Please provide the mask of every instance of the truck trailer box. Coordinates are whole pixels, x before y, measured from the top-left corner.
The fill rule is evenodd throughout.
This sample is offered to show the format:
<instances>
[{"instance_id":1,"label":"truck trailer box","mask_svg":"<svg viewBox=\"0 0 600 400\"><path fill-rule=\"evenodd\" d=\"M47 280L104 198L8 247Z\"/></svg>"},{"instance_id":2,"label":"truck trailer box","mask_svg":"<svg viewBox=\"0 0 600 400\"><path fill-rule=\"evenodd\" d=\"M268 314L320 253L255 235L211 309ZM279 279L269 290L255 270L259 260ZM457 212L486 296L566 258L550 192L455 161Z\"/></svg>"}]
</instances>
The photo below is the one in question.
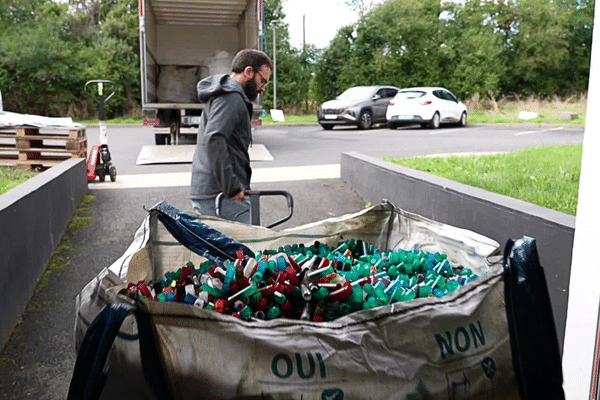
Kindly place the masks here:
<instances>
[{"instance_id":1,"label":"truck trailer box","mask_svg":"<svg viewBox=\"0 0 600 400\"><path fill-rule=\"evenodd\" d=\"M209 75L230 72L231 61L237 52L246 48L261 49L262 21L263 17L262 0L189 0L183 1L161 0L140 0L139 20L140 24L140 48L142 107L145 117L153 122L156 144L178 143L181 135L196 134L203 105L198 99L196 93L196 82ZM258 113L261 108L262 98L260 97L254 108Z\"/></svg>"}]
</instances>

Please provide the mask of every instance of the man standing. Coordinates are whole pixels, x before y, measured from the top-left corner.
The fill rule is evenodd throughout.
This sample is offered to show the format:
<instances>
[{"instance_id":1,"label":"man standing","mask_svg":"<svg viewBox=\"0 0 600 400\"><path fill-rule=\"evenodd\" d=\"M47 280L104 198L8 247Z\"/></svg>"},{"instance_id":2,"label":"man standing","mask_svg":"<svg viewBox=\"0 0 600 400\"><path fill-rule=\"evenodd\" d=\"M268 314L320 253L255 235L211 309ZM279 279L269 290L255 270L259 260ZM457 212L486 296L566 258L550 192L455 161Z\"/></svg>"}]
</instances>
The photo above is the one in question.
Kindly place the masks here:
<instances>
[{"instance_id":1,"label":"man standing","mask_svg":"<svg viewBox=\"0 0 600 400\"><path fill-rule=\"evenodd\" d=\"M249 200L245 198L244 191L250 188L251 171L248 149L252 141L251 128L252 103L260 92L264 92L273 68L272 60L263 51L247 49L239 52L232 61L232 74L213 75L201 80L197 86L199 100L205 104L198 131L197 144L192 163L192 174L190 196L194 210L201 215L216 215L215 199L219 193L223 193L223 200L220 213L223 218L246 223L250 223L250 207Z\"/></svg>"}]
</instances>

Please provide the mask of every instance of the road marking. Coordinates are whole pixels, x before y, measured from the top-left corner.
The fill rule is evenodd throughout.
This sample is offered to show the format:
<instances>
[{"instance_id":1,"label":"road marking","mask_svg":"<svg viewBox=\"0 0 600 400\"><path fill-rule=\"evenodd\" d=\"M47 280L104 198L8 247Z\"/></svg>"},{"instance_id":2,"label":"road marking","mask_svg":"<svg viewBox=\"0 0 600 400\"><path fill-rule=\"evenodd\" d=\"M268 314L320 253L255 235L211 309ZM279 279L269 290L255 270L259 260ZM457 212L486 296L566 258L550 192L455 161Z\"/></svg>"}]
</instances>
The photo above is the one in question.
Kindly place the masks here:
<instances>
[{"instance_id":1,"label":"road marking","mask_svg":"<svg viewBox=\"0 0 600 400\"><path fill-rule=\"evenodd\" d=\"M465 125L467 126L447 127L441 127L437 129L427 128L422 128L420 129L425 129L429 131L428 134L431 135L435 135L441 133L446 133L451 132L449 133L460 132L465 132L470 133L470 131L483 129L485 127L470 125ZM445 124L441 126L446 126Z\"/></svg>"},{"instance_id":2,"label":"road marking","mask_svg":"<svg viewBox=\"0 0 600 400\"><path fill-rule=\"evenodd\" d=\"M327 164L325 165L297 166L289 167L259 168L254 168L252 176L251 183L263 183L293 181L328 179L335 179L340 178L340 164ZM106 181L104 182L94 181L88 183L88 189L124 189L147 188L172 187L184 187L190 185L191 177L191 172L174 172L172 173L138 174L124 175L118 175L115 182Z\"/></svg>"},{"instance_id":3,"label":"road marking","mask_svg":"<svg viewBox=\"0 0 600 400\"><path fill-rule=\"evenodd\" d=\"M435 135L440 133L444 133L451 132L459 130L458 128L450 129L438 129L440 128L434 130L430 130L428 134L431 135Z\"/></svg>"},{"instance_id":4,"label":"road marking","mask_svg":"<svg viewBox=\"0 0 600 400\"><path fill-rule=\"evenodd\" d=\"M522 132L518 132L513 135L516 136L526 135L539 132L540 131L526 131Z\"/></svg>"},{"instance_id":5,"label":"road marking","mask_svg":"<svg viewBox=\"0 0 600 400\"><path fill-rule=\"evenodd\" d=\"M546 129L531 131L518 132L514 134L514 136L518 136L530 134L535 133L541 133L545 132L561 130L565 128L563 127L555 127L557 128L547 129Z\"/></svg>"}]
</instances>

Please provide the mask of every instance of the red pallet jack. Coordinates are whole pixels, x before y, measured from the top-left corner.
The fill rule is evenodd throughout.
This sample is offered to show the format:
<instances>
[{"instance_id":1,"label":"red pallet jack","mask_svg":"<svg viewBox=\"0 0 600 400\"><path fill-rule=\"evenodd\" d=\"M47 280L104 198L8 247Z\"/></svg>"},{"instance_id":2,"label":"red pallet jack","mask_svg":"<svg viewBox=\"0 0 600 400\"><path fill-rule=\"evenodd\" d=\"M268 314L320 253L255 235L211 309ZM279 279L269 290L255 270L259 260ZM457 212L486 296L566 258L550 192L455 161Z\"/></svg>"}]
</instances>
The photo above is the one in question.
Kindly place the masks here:
<instances>
[{"instance_id":1,"label":"red pallet jack","mask_svg":"<svg viewBox=\"0 0 600 400\"><path fill-rule=\"evenodd\" d=\"M105 116L104 105L117 91L117 85L111 81L105 80L91 80L86 83L84 88L89 97L90 97L99 104L99 128L100 132L99 139L99 145L93 145L87 159L87 181L94 181L97 176L100 182L104 182L106 175L110 175L110 181L115 182L117 173L116 167L111 164L111 156L108 148L107 129L105 121ZM98 97L96 97L88 91L89 84L98 84ZM104 94L104 83L112 87L112 91L105 99Z\"/></svg>"}]
</instances>

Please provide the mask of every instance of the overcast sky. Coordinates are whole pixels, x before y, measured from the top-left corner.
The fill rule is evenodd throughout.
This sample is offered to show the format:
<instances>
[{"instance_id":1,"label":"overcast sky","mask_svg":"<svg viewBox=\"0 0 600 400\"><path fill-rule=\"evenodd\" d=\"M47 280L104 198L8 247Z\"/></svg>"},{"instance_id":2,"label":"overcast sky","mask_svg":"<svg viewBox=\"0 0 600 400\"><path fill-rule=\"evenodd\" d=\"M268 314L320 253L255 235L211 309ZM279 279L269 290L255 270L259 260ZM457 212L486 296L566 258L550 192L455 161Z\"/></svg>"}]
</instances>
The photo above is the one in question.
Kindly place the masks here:
<instances>
[{"instance_id":1,"label":"overcast sky","mask_svg":"<svg viewBox=\"0 0 600 400\"><path fill-rule=\"evenodd\" d=\"M285 22L289 25L290 43L293 47L302 48L303 38L303 15L305 15L305 36L306 44L312 44L319 48L327 47L340 28L355 22L358 20L358 13L352 10L344 4L344 0L282 0L283 11L286 15Z\"/></svg>"}]
</instances>

